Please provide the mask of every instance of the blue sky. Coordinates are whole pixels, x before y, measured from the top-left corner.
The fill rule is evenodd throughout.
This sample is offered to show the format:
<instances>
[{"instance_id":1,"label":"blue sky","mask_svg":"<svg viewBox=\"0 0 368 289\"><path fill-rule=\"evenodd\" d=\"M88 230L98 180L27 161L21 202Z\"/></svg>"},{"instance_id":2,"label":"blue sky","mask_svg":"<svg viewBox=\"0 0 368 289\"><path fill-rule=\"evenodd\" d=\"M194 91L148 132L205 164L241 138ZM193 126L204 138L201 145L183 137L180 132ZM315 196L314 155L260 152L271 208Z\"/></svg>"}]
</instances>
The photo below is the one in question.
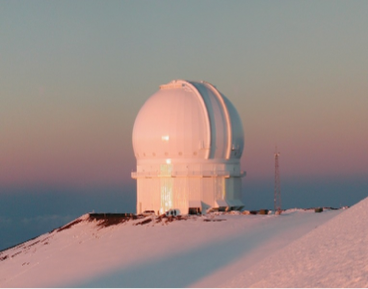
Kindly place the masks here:
<instances>
[{"instance_id":1,"label":"blue sky","mask_svg":"<svg viewBox=\"0 0 368 289\"><path fill-rule=\"evenodd\" d=\"M134 120L141 106L161 85L174 79L205 80L213 84L234 103L242 119L245 137L245 147L241 163L248 176L243 181L243 198L250 209L272 207L274 166L273 152L276 144L281 152L280 164L281 186L284 206L352 205L367 195L368 163L368 96L368 40L366 36L368 3L364 1L1 1L0 7L0 213L1 242L8 245L16 240L11 236L19 235L17 240L41 233L89 211L135 211L135 184L129 175L135 168L131 137ZM25 228L27 222L29 234L14 233L14 227Z\"/></svg>"}]
</instances>

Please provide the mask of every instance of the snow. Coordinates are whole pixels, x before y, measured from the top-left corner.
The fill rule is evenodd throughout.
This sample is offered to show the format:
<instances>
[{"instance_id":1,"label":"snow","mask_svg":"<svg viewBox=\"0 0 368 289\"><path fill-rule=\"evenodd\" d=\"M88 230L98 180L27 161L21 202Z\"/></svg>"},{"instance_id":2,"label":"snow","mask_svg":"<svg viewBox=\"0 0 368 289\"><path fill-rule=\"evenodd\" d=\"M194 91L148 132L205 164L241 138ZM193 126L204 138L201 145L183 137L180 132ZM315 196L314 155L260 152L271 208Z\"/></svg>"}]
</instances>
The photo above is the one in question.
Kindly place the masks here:
<instances>
[{"instance_id":1,"label":"snow","mask_svg":"<svg viewBox=\"0 0 368 289\"><path fill-rule=\"evenodd\" d=\"M301 287L368 287L368 199L365 199L354 206L342 214L337 216L328 222L310 232L302 238L292 243L286 247L276 252L265 262L256 266L250 270L244 272L235 278L230 282L229 286L234 287L242 286L255 287L292 287L296 288Z\"/></svg>"},{"instance_id":2,"label":"snow","mask_svg":"<svg viewBox=\"0 0 368 289\"><path fill-rule=\"evenodd\" d=\"M143 220L133 220L123 223L106 227L100 226L97 220L91 221L88 214L83 216L62 230L56 230L0 253L0 287L368 287L368 225L366 221L368 212L368 198L347 210L326 210L320 213L298 209L288 210L281 215L245 215L237 213L213 213L203 216L191 216L186 220L176 220L172 222L153 221L143 225L136 225Z\"/></svg>"}]
</instances>

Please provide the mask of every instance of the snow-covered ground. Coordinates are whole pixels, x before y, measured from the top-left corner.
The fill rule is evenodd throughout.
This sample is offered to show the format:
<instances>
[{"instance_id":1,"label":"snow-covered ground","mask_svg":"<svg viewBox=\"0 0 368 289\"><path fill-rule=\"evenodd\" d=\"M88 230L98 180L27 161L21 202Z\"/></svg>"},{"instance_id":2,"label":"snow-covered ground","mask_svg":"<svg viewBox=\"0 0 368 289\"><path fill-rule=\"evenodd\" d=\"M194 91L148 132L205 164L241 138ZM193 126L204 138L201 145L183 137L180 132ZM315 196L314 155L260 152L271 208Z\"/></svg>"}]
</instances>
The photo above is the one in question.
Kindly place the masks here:
<instances>
[{"instance_id":1,"label":"snow-covered ground","mask_svg":"<svg viewBox=\"0 0 368 289\"><path fill-rule=\"evenodd\" d=\"M133 220L119 224L105 227L99 225L98 221L91 221L88 214L83 216L72 225L62 230L56 230L0 253L0 287L198 287L368 287L368 198L347 210L334 210L317 213L298 209L288 210L281 215L250 215L213 213L203 216L192 216L185 220L176 220L168 223L166 219L152 221L143 225L136 225L143 220Z\"/></svg>"}]
</instances>

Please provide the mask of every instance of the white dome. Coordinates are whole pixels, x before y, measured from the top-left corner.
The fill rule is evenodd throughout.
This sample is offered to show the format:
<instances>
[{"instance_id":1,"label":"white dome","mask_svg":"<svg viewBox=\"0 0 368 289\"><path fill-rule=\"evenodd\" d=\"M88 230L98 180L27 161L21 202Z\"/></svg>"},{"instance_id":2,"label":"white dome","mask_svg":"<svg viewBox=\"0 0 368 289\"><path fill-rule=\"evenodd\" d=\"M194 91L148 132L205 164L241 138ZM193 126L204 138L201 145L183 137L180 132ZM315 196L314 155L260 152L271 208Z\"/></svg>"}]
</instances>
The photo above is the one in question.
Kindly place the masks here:
<instances>
[{"instance_id":1,"label":"white dome","mask_svg":"<svg viewBox=\"0 0 368 289\"><path fill-rule=\"evenodd\" d=\"M198 212L210 210L240 209L244 206L241 201L241 178L245 176L245 172L241 171L240 162L244 144L243 127L239 116L232 103L212 85L206 82L199 82L180 80L174 80L168 84L160 86L160 90L151 96L142 107L136 118L133 129L133 147L137 162L137 171L132 172L132 178L137 179L137 212L141 213L147 210L162 213L172 209L178 210L183 213Z\"/></svg>"},{"instance_id":2,"label":"white dome","mask_svg":"<svg viewBox=\"0 0 368 289\"><path fill-rule=\"evenodd\" d=\"M240 159L243 151L244 143L243 129L240 117L232 103L211 84L203 81L199 82L180 80L175 80L165 85L161 85L159 90L148 99L140 110L135 121L133 131L133 148L137 160L169 159L175 161L194 159Z\"/></svg>"}]
</instances>

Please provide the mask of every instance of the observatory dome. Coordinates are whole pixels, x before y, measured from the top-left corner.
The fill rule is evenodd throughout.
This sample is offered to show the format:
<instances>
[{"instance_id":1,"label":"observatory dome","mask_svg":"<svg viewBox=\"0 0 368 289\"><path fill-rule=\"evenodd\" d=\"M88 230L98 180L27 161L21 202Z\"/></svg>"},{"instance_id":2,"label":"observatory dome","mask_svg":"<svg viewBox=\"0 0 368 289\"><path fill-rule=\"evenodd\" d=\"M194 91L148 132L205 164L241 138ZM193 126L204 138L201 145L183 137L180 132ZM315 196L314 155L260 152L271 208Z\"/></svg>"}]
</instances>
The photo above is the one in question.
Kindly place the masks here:
<instances>
[{"instance_id":1,"label":"observatory dome","mask_svg":"<svg viewBox=\"0 0 368 289\"><path fill-rule=\"evenodd\" d=\"M242 123L237 111L231 102L214 86L207 82L199 81L172 80L169 84L161 85L159 90L148 99L140 110L136 118L133 129L133 149L138 163L144 163L153 160L169 160L176 163L204 160L240 160L244 145L244 137Z\"/></svg>"}]
</instances>

